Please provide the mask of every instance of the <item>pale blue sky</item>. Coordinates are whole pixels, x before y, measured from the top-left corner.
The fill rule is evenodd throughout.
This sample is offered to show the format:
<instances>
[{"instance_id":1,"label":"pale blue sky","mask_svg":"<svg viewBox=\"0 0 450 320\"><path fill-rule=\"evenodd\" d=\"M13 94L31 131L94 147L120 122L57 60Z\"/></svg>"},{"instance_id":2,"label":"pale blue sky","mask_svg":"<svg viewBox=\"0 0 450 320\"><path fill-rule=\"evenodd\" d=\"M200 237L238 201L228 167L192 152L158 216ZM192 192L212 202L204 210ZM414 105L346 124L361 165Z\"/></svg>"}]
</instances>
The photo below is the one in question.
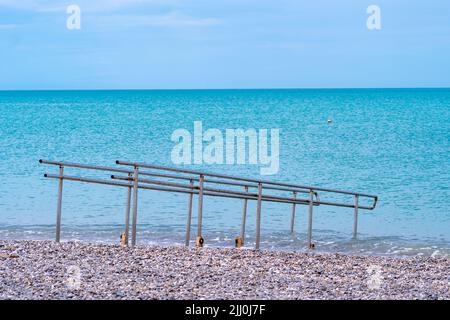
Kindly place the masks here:
<instances>
[{"instance_id":1,"label":"pale blue sky","mask_svg":"<svg viewBox=\"0 0 450 320\"><path fill-rule=\"evenodd\" d=\"M450 1L446 0L369 0L312 1L278 0L83 0L59 1L22 0L0 0L0 89L100 89L219 88L271 88L350 87L450 87ZM81 30L67 30L66 6L77 3L81 9ZM367 6L375 4L381 8L381 30L369 31L366 26Z\"/></svg>"}]
</instances>

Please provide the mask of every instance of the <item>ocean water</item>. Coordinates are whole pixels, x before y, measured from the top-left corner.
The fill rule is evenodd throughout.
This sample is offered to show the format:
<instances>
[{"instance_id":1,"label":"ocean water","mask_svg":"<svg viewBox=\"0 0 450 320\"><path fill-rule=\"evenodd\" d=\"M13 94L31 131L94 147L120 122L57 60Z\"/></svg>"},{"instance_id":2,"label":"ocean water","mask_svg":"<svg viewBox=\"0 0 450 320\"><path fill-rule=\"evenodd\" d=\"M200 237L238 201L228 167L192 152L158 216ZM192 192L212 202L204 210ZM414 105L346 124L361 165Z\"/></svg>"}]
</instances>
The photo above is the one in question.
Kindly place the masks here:
<instances>
[{"instance_id":1,"label":"ocean water","mask_svg":"<svg viewBox=\"0 0 450 320\"><path fill-rule=\"evenodd\" d=\"M259 165L187 165L179 167L317 186L375 194L380 198L374 211L360 211L358 240L352 240L353 209L320 206L314 209L313 236L317 251L357 254L402 255L448 255L450 251L450 211L448 206L450 177L450 89L337 89L333 90L182 90L128 91L0 91L0 239L54 239L57 181L43 178L44 172L57 173L57 167L40 165L37 159L43 159L114 166L114 160L119 159L173 166L170 155L174 144L170 138L174 130L184 128L193 132L193 121L202 121L204 129L251 128L280 128L280 171L272 176L260 176ZM62 239L114 243L118 243L123 226L126 191L121 188L65 181L64 187L62 225ZM144 190L139 193L138 244L156 243L164 245L183 245L186 220L187 195ZM298 206L295 234L289 234L290 205L263 203L261 247L265 249L304 251L306 246L307 206ZM234 246L234 237L239 234L242 200L206 198L204 202L203 230L206 246ZM249 203L246 246L254 245L256 204ZM106 177L98 173L67 169L65 174L95 177ZM196 201L194 200L192 234L194 238L196 227Z\"/></svg>"}]
</instances>

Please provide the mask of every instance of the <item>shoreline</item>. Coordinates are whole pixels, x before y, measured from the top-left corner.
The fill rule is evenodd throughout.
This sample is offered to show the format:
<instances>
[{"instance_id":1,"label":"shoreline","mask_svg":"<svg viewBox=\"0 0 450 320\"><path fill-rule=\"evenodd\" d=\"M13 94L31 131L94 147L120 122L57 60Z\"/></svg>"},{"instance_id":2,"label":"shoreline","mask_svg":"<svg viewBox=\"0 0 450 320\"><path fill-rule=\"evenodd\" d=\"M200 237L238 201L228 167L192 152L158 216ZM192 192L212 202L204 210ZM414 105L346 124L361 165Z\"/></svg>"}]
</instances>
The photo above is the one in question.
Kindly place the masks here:
<instances>
[{"instance_id":1,"label":"shoreline","mask_svg":"<svg viewBox=\"0 0 450 320\"><path fill-rule=\"evenodd\" d=\"M65 242L58 244L52 241L32 240L0 240L0 299L244 299L446 299L450 299L450 289L448 277L450 269L450 259L441 257L418 257L404 258L348 255L332 253L311 253L225 248L199 248L148 246L137 246L132 249L114 245L77 242Z\"/></svg>"},{"instance_id":2,"label":"shoreline","mask_svg":"<svg viewBox=\"0 0 450 320\"><path fill-rule=\"evenodd\" d=\"M442 238L428 239L414 239L406 237L380 236L371 236L359 235L357 240L352 239L346 234L339 234L326 237L322 234L318 234L314 239L316 246L314 252L322 254L334 253L346 255L390 257L399 258L420 257L437 257L450 258L450 240ZM99 229L98 225L94 228L85 225L74 227L64 227L64 233L61 242L81 242L96 245L116 245L120 243L119 235L124 231L122 226ZM39 226L40 230L37 226L9 225L0 227L0 239L7 241L54 241L55 235L55 225ZM275 231L261 241L261 250L305 253L309 252L306 241L307 234L299 232L290 235L285 232ZM179 230L162 231L158 230L155 232L138 230L138 244L145 246L161 246L165 247L180 246L185 246L185 230ZM238 234L234 231L227 230L226 234L208 230L208 234L205 240L205 247L218 248L235 248L235 238L229 235ZM246 238L244 249L254 249L254 239L251 235ZM193 238L189 245L195 245Z\"/></svg>"}]
</instances>

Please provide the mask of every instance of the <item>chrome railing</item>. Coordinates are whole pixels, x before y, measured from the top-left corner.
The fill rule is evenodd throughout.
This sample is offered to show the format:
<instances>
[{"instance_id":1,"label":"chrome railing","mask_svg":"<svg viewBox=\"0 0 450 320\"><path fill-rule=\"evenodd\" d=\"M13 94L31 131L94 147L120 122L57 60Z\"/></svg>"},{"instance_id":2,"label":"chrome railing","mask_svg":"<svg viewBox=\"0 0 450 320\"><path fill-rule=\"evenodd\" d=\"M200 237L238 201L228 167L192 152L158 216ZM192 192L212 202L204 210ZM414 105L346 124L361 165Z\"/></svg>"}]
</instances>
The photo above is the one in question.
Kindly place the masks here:
<instances>
[{"instance_id":1,"label":"chrome railing","mask_svg":"<svg viewBox=\"0 0 450 320\"><path fill-rule=\"evenodd\" d=\"M185 245L189 246L190 238L193 195L198 196L198 205L196 246L202 247L204 240L202 236L203 201L204 196L209 196L240 199L244 201L240 234L236 239L236 246L240 248L244 243L248 200L257 200L255 249L259 249L260 244L261 210L262 202L274 202L291 204L290 232L294 232L296 205L308 205L308 247L313 249L312 236L312 227L313 207L321 205L354 208L353 237L357 237L358 209L373 210L377 202L377 196L373 195L332 189L246 178L200 171L189 170L132 162L116 161L117 165L127 166L131 168L110 167L44 160L39 160L41 164L55 165L59 167L59 174L44 174L45 177L59 180L58 191L56 229L56 241L60 242L63 180L74 181L124 187L127 188L125 219L125 229L123 235L123 245L129 245L130 209L132 214L131 247L136 245L136 236L138 205L138 189L183 193L188 194L188 206ZM64 175L64 167L103 171L109 174L108 179L96 179ZM323 195L336 194L351 195L355 200L351 203L346 203L322 200ZM373 203L369 206L359 204L359 198L369 198ZM271 191L288 192L293 196L282 196L266 193ZM229 186L244 188L244 191L224 189ZM308 195L303 198L297 196L302 194ZM218 189L209 185L219 185ZM179 180L174 183L170 180Z\"/></svg>"}]
</instances>

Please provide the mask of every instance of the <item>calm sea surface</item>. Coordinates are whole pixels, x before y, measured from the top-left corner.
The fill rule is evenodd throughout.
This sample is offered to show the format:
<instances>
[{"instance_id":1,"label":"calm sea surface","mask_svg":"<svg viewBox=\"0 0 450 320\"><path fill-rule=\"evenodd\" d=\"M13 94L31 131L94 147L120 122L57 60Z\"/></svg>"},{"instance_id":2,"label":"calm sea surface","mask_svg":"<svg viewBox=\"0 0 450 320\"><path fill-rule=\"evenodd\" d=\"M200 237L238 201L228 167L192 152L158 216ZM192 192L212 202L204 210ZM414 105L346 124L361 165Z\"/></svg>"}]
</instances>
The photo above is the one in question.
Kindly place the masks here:
<instances>
[{"instance_id":1,"label":"calm sea surface","mask_svg":"<svg viewBox=\"0 0 450 320\"><path fill-rule=\"evenodd\" d=\"M170 138L175 129L184 128L193 132L193 121L201 120L204 129L251 128L280 128L280 169L277 175L261 177L267 179L377 194L380 202L374 211L361 211L359 219L359 240L352 240L353 209L320 206L314 210L313 237L318 251L392 255L448 255L450 251L450 211L448 206L450 178L450 89L356 89L352 90L251 90L85 91L0 92L0 239L54 239L57 181L43 178L44 172L57 173L56 167L39 165L39 158L113 166L116 159L130 160L172 166L170 154L174 144ZM70 240L96 241L118 243L123 226L126 191L120 188L67 181L64 185L62 239ZM138 243L183 244L186 219L187 196L145 190L139 193ZM262 219L262 249L304 250L306 242L307 207L299 205L294 235L289 234L290 205L264 203ZM204 237L208 246L231 246L239 233L242 201L229 199L206 198L204 205ZM192 165L182 167L259 178L259 167L254 165ZM249 205L247 245L254 244L255 203ZM194 201L192 235L196 227L196 201ZM81 171L66 169L66 174L81 175ZM94 172L86 176L105 177Z\"/></svg>"}]
</instances>

